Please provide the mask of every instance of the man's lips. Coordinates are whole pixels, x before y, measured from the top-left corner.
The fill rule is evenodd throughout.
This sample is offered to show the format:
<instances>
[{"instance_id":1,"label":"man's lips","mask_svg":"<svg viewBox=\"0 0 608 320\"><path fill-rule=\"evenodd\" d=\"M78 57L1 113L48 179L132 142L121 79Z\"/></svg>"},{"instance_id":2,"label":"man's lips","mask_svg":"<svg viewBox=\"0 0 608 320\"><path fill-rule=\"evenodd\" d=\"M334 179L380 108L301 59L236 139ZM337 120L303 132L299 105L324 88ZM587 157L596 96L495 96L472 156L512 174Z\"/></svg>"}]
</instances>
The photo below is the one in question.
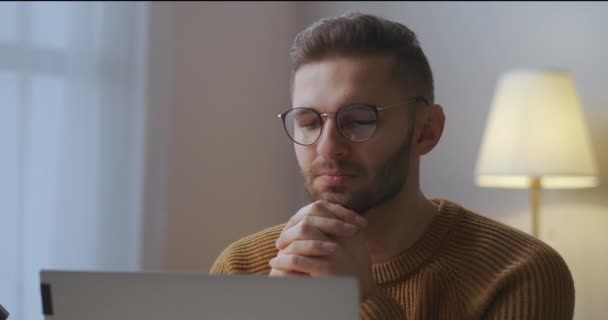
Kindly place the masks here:
<instances>
[{"instance_id":1,"label":"man's lips","mask_svg":"<svg viewBox=\"0 0 608 320\"><path fill-rule=\"evenodd\" d=\"M332 186L339 186L343 185L348 181L354 177L355 177L355 174L345 172L337 171L325 171L319 172L316 176L321 182L321 183Z\"/></svg>"},{"instance_id":2,"label":"man's lips","mask_svg":"<svg viewBox=\"0 0 608 320\"><path fill-rule=\"evenodd\" d=\"M322 172L317 173L317 176L340 177L350 177L355 176L355 174L341 171L324 171Z\"/></svg>"}]
</instances>

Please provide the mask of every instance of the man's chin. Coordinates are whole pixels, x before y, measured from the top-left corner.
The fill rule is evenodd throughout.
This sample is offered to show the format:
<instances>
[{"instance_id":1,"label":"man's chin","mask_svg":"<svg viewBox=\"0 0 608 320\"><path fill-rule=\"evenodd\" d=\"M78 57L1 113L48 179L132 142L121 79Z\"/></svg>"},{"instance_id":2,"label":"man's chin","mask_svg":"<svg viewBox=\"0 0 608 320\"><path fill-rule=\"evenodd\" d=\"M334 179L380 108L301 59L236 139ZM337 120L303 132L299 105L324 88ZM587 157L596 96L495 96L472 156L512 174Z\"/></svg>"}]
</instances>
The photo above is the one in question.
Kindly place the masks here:
<instances>
[{"instance_id":1,"label":"man's chin","mask_svg":"<svg viewBox=\"0 0 608 320\"><path fill-rule=\"evenodd\" d=\"M347 204L350 197L348 193L344 190L326 189L321 190L315 190L311 192L308 192L310 197L312 201L321 200L327 201L333 203L343 205Z\"/></svg>"},{"instance_id":2,"label":"man's chin","mask_svg":"<svg viewBox=\"0 0 608 320\"><path fill-rule=\"evenodd\" d=\"M333 190L325 190L311 194L310 195L312 201L320 200L329 201L327 202L338 204L350 210L356 211L355 199L356 196L353 193ZM361 199L361 197L357 197L357 198Z\"/></svg>"}]
</instances>

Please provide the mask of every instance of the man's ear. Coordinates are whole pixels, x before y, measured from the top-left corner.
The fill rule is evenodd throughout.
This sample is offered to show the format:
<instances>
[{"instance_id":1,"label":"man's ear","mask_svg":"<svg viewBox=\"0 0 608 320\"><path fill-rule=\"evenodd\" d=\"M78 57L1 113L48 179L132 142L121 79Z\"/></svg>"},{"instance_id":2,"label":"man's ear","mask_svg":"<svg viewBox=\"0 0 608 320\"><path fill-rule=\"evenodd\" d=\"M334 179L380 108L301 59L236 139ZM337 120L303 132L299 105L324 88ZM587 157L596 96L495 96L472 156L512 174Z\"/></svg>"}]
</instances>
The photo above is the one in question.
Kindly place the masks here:
<instances>
[{"instance_id":1,"label":"man's ear","mask_svg":"<svg viewBox=\"0 0 608 320\"><path fill-rule=\"evenodd\" d=\"M421 112L418 125L417 125L415 138L413 148L416 155L421 156L426 154L432 150L438 143L443 133L445 122L445 116L442 107L439 105L435 104L428 107Z\"/></svg>"}]
</instances>

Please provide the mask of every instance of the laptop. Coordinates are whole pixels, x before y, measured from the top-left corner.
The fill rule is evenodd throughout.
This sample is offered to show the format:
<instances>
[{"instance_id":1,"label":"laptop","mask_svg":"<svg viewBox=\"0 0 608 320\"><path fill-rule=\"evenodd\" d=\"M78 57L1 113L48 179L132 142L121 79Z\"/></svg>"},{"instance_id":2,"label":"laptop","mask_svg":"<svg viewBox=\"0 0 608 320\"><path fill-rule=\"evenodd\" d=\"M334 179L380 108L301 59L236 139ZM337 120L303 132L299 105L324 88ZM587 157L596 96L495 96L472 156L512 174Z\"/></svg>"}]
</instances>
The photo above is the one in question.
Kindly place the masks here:
<instances>
[{"instance_id":1,"label":"laptop","mask_svg":"<svg viewBox=\"0 0 608 320\"><path fill-rule=\"evenodd\" d=\"M241 319L280 320L288 319L295 320L313 319L328 320L347 320L359 319L359 288L355 278L341 277L318 278L312 277L271 277L259 275L216 275L189 273L110 272L43 270L40 272L42 307L45 320L191 320L230 320Z\"/></svg>"}]
</instances>

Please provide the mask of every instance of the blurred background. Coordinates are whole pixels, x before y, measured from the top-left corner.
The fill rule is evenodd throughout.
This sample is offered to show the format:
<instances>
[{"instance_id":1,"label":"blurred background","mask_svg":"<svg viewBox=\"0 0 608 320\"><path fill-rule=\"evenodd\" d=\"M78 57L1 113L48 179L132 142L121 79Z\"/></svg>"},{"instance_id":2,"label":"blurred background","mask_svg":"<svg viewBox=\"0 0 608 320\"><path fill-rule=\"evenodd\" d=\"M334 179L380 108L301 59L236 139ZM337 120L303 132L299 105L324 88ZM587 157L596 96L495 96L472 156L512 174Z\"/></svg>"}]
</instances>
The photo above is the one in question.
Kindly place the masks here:
<instances>
[{"instance_id":1,"label":"blurred background","mask_svg":"<svg viewBox=\"0 0 608 320\"><path fill-rule=\"evenodd\" d=\"M233 241L268 226L284 222L308 201L291 146L276 115L290 107L289 84L290 65L289 50L295 34L317 19L354 10L380 15L408 25L417 35L435 73L436 101L444 107L447 119L443 137L436 149L422 159L422 190L428 197L445 198L526 232L530 230L529 191L479 188L474 183L474 168L498 77L510 69L558 68L568 70L574 78L599 170L600 187L589 189L542 191L542 224L539 237L562 254L574 276L576 291L575 319L602 319L608 312L605 296L608 292L608 148L608 3L542 2L538 3L478 2L85 2L0 2L0 301L11 313L13 319L41 319L38 273L40 269L181 271L207 272L220 251Z\"/></svg>"}]
</instances>

